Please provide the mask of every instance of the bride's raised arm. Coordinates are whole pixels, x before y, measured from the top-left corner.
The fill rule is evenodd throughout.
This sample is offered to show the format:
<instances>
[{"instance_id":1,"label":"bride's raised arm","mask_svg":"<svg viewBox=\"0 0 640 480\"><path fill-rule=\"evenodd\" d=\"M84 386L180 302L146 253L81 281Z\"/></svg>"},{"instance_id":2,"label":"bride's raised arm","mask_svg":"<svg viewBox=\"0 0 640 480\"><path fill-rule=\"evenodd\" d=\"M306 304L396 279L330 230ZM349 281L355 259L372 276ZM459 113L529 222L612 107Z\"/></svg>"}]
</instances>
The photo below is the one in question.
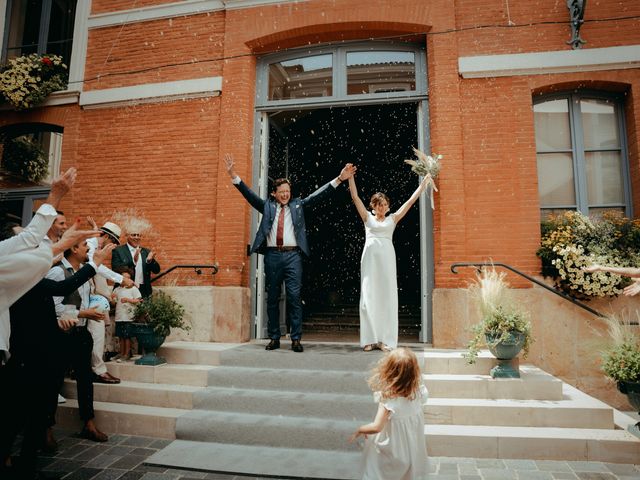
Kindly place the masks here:
<instances>
[{"instance_id":1,"label":"bride's raised arm","mask_svg":"<svg viewBox=\"0 0 640 480\"><path fill-rule=\"evenodd\" d=\"M363 222L366 222L368 217L368 212L361 199L359 198L356 185L354 176L350 176L348 180L349 184L349 189L351 196L353 202Z\"/></svg>"},{"instance_id":2,"label":"bride's raised arm","mask_svg":"<svg viewBox=\"0 0 640 480\"><path fill-rule=\"evenodd\" d=\"M403 218L411 207L417 200L428 184L433 181L431 175L427 174L422 181L418 187L411 196L394 214L394 220L396 224Z\"/></svg>"}]
</instances>

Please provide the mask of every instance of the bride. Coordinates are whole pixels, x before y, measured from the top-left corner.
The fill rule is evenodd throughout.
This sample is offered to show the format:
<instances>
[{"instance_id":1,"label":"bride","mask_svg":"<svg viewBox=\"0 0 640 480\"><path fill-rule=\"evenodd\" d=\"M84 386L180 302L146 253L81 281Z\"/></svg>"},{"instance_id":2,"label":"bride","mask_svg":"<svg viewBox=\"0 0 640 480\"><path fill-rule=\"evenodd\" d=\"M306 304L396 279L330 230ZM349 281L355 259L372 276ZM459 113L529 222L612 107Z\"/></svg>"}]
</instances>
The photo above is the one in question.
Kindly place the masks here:
<instances>
[{"instance_id":1,"label":"bride","mask_svg":"<svg viewBox=\"0 0 640 480\"><path fill-rule=\"evenodd\" d=\"M395 212L388 216L390 201L384 193L378 192L371 197L370 204L372 211L368 211L359 197L354 177L349 177L349 188L352 199L365 226L366 239L361 259L361 291L359 308L360 318L360 344L364 351L371 351L377 348L386 351L397 347L398 333L398 301L395 250L391 239L396 225L406 214L432 180L430 175L426 175L409 199Z\"/></svg>"}]
</instances>

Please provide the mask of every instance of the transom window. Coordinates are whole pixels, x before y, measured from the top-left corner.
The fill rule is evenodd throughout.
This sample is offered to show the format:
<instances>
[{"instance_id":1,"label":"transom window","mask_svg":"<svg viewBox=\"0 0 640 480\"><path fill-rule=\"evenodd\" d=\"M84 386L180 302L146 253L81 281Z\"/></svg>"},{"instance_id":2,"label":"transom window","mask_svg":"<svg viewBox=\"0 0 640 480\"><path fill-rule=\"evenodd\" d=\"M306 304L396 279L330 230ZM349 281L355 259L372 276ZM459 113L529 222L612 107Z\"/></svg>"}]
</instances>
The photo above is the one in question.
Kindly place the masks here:
<instances>
[{"instance_id":1,"label":"transom window","mask_svg":"<svg viewBox=\"0 0 640 480\"><path fill-rule=\"evenodd\" d=\"M66 64L70 65L77 0L7 0L7 23L5 31L3 59L12 58L32 53L61 55Z\"/></svg>"},{"instance_id":2,"label":"transom window","mask_svg":"<svg viewBox=\"0 0 640 480\"><path fill-rule=\"evenodd\" d=\"M354 44L346 46L289 52L282 54L271 55L260 60L257 85L257 107L315 104L343 102L358 102L379 99L389 100L422 97L426 99L427 91L426 63L423 48L412 45L401 45L373 42L362 44Z\"/></svg>"},{"instance_id":3,"label":"transom window","mask_svg":"<svg viewBox=\"0 0 640 480\"><path fill-rule=\"evenodd\" d=\"M534 105L539 195L542 218L551 213L560 213L567 210L576 210L587 215L597 215L606 210L618 210L627 216L631 216L629 180L622 102L618 97L586 93L576 93L543 98Z\"/></svg>"}]
</instances>

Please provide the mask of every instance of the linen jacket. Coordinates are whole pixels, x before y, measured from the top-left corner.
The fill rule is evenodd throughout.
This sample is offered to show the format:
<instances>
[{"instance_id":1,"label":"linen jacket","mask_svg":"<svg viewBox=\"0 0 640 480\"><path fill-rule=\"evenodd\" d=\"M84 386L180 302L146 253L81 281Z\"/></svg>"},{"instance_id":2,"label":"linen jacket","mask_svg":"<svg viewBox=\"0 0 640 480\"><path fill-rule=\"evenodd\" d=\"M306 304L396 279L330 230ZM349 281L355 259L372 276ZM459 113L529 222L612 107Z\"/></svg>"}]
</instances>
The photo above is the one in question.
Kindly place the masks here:
<instances>
[{"instance_id":1,"label":"linen jacket","mask_svg":"<svg viewBox=\"0 0 640 480\"><path fill-rule=\"evenodd\" d=\"M247 201L258 211L262 214L262 218L252 246L249 253L259 253L264 254L266 250L268 237L275 219L277 205L277 201L273 198L266 200L261 198L254 192L241 180L238 184L234 184ZM306 227L304 213L304 208L322 201L334 192L336 188L329 182L316 190L312 194L305 198L293 198L288 203L290 210L297 245L306 256L310 256L310 252L306 232Z\"/></svg>"},{"instance_id":2,"label":"linen jacket","mask_svg":"<svg viewBox=\"0 0 640 480\"><path fill-rule=\"evenodd\" d=\"M140 292L143 298L150 296L152 291L151 282L151 273L156 274L160 272L160 265L154 258L151 262L147 263L146 259L150 251L148 248L141 247L141 259L143 267L143 284L139 285ZM116 247L112 252L112 270L116 271L120 266L126 266L135 270L135 265L127 244Z\"/></svg>"}]
</instances>

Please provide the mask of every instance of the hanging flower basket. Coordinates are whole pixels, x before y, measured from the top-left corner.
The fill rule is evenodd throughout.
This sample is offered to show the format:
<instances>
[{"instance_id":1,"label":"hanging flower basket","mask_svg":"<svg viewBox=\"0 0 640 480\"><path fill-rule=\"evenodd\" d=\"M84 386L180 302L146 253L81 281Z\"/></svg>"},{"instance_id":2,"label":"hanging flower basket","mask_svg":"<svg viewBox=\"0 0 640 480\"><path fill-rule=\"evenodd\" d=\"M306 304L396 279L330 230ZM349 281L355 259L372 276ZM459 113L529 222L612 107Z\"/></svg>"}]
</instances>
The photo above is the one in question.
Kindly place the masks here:
<instances>
[{"instance_id":1,"label":"hanging flower basket","mask_svg":"<svg viewBox=\"0 0 640 480\"><path fill-rule=\"evenodd\" d=\"M3 146L2 161L2 169L6 172L10 173L31 182L38 182L46 177L48 173L48 159L46 154L37 141L36 141L28 135L23 135L5 141Z\"/></svg>"},{"instance_id":2,"label":"hanging flower basket","mask_svg":"<svg viewBox=\"0 0 640 480\"><path fill-rule=\"evenodd\" d=\"M0 92L6 101L16 110L22 110L32 108L42 103L50 93L66 89L68 80L67 67L62 61L62 57L55 55L48 55L30 54L11 59L2 68L0 72Z\"/></svg>"}]
</instances>

